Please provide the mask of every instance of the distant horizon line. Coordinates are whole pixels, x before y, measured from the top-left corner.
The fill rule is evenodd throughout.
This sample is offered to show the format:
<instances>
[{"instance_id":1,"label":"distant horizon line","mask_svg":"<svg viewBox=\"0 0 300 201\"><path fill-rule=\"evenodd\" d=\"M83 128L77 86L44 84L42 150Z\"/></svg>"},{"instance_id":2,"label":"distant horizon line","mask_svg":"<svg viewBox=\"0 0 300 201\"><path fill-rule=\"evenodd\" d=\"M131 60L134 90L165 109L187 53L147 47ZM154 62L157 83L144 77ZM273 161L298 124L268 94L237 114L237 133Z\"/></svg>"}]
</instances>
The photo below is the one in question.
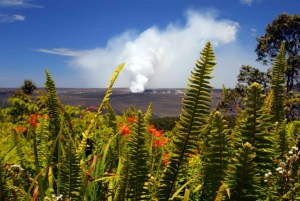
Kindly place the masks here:
<instances>
[{"instance_id":1,"label":"distant horizon line","mask_svg":"<svg viewBox=\"0 0 300 201\"><path fill-rule=\"evenodd\" d=\"M107 87L54 87L57 89L107 89ZM170 87L168 88L147 88L143 91L149 90L153 90L168 89L180 89L184 90L186 88L173 87L175 88ZM21 87L0 87L0 91L2 89L18 89ZM114 87L111 89L123 89L130 90L130 88L124 87ZM45 87L37 87L37 89L45 89ZM214 88L213 89L217 90L219 89L223 89L221 88Z\"/></svg>"}]
</instances>

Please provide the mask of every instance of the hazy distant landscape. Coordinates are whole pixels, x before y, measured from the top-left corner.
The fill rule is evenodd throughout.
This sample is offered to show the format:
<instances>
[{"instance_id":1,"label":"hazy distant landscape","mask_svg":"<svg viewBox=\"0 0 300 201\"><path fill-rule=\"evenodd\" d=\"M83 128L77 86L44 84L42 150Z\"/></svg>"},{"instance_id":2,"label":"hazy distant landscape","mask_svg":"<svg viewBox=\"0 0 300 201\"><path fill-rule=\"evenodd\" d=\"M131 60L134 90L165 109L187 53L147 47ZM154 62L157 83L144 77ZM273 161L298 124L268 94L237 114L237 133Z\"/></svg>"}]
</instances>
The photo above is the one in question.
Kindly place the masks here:
<instances>
[{"instance_id":1,"label":"hazy distant landscape","mask_svg":"<svg viewBox=\"0 0 300 201\"><path fill-rule=\"evenodd\" d=\"M110 98L110 103L118 114L121 114L123 110L127 110L130 105L134 105L136 109L143 110L141 111L145 112L151 102L153 103L153 118L160 117L173 116L177 116L181 113L182 107L182 101L184 89L177 88L155 89L148 89L141 93L132 93L129 89L121 88L115 88ZM80 104L83 109L89 106L99 106L105 94L106 89L102 88L57 88L57 92L59 96L60 100L63 104L75 105ZM16 88L0 88L0 102L3 107L10 106L7 102L8 98L13 94ZM221 98L221 89L215 89L212 94L212 103L211 105L213 109Z\"/></svg>"}]
</instances>

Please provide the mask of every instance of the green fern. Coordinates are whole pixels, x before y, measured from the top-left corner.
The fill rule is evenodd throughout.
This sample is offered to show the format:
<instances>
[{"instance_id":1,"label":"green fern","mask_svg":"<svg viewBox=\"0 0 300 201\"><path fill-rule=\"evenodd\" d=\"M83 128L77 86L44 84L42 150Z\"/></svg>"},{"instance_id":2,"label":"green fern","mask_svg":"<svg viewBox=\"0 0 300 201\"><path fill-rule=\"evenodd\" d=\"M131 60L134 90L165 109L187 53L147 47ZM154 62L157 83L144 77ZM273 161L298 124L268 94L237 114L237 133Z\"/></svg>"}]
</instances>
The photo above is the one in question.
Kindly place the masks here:
<instances>
[{"instance_id":1,"label":"green fern","mask_svg":"<svg viewBox=\"0 0 300 201\"><path fill-rule=\"evenodd\" d=\"M149 200L148 190L145 183L149 181L149 170L147 166L147 162L149 159L149 155L146 143L147 134L142 112L138 111L137 121L134 125L128 145L130 154L131 167L132 167L128 186L131 192L129 197L133 200Z\"/></svg>"},{"instance_id":2,"label":"green fern","mask_svg":"<svg viewBox=\"0 0 300 201\"><path fill-rule=\"evenodd\" d=\"M270 87L274 94L273 97L271 114L274 115L274 122L278 122L281 123L285 118L284 106L285 96L284 94L285 90L285 82L286 84L285 77L285 73L287 64L285 54L285 43L282 43L279 53L277 55L274 60L271 77L271 85Z\"/></svg>"},{"instance_id":3,"label":"green fern","mask_svg":"<svg viewBox=\"0 0 300 201\"><path fill-rule=\"evenodd\" d=\"M149 193L146 183L149 181L149 175L150 171L147 165L148 160L150 159L148 150L146 145L147 137L146 127L143 116L142 112L138 110L137 118L130 132L130 138L126 141L127 147L124 164L122 172L122 179L120 180L121 188L119 192L119 200L128 200L126 199L135 200L150 200ZM124 186L126 190L127 188L127 192L124 192Z\"/></svg>"},{"instance_id":4,"label":"green fern","mask_svg":"<svg viewBox=\"0 0 300 201\"><path fill-rule=\"evenodd\" d=\"M59 132L60 128L60 102L56 91L55 84L48 70L44 70L46 71L46 77L45 88L48 94L47 97L46 104L47 110L49 117L49 126L50 124L49 130L51 135L51 139L54 141Z\"/></svg>"},{"instance_id":5,"label":"green fern","mask_svg":"<svg viewBox=\"0 0 300 201\"><path fill-rule=\"evenodd\" d=\"M236 155L232 158L232 162L229 166L229 171L227 172L228 176L222 183L230 189L230 200L243 201L250 201L257 200L262 193L260 191L259 185L261 181L258 169L257 170L256 165L253 161L255 157L255 154L253 150L253 146L250 143L246 142L243 147L236 151Z\"/></svg>"},{"instance_id":6,"label":"green fern","mask_svg":"<svg viewBox=\"0 0 300 201\"><path fill-rule=\"evenodd\" d=\"M144 116L145 122L149 122L152 116L152 108L153 106L152 101L149 105L147 110Z\"/></svg>"},{"instance_id":7,"label":"green fern","mask_svg":"<svg viewBox=\"0 0 300 201\"><path fill-rule=\"evenodd\" d=\"M76 200L81 200L80 193L81 193L82 185L82 181L80 163L80 158L76 153L76 151L73 140L69 140L67 143L65 156L62 161L63 165L61 167L60 171L61 171L58 178L59 187L58 192L63 195L63 199L65 200L69 199Z\"/></svg>"},{"instance_id":8,"label":"green fern","mask_svg":"<svg viewBox=\"0 0 300 201\"><path fill-rule=\"evenodd\" d=\"M201 178L203 182L202 191L202 199L209 200L213 200L216 195L216 193L221 185L222 185L221 181L223 181L227 175L226 174L228 168L227 166L230 160L230 153L233 147L232 146L230 138L230 131L227 127L227 123L224 119L219 112L212 112L213 119L210 132L207 136L205 140L206 147L202 156L202 167Z\"/></svg>"},{"instance_id":9,"label":"green fern","mask_svg":"<svg viewBox=\"0 0 300 201\"><path fill-rule=\"evenodd\" d=\"M191 78L188 79L190 83L186 89L185 97L183 100L183 106L184 104L183 112L180 116L180 120L176 127L176 132L173 137L171 143L172 154L170 156L169 162L163 173L158 190L157 198L160 200L168 200L174 191L174 188L179 171L183 164L187 163L187 154L194 154L194 151L197 150L201 127L205 124L209 112L211 99L210 95L212 88L209 84L208 80L212 78L210 75L216 64L213 59L215 59L211 44L209 41L201 53L202 57L197 62L193 72L191 72Z\"/></svg>"}]
</instances>

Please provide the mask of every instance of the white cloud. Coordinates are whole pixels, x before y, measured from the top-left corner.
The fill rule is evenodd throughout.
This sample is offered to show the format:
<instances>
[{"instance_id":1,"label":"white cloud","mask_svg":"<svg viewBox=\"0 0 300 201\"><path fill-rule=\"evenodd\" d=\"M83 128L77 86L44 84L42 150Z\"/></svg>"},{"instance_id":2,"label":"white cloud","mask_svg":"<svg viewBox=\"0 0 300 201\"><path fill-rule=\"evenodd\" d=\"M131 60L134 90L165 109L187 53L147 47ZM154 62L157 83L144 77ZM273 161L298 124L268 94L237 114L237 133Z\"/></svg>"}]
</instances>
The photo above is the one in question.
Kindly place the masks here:
<instances>
[{"instance_id":1,"label":"white cloud","mask_svg":"<svg viewBox=\"0 0 300 201\"><path fill-rule=\"evenodd\" d=\"M28 3L26 3L31 1L29 0L4 0L0 0L0 6L5 7L15 7L32 8L43 8L43 6L36 5Z\"/></svg>"},{"instance_id":2,"label":"white cloud","mask_svg":"<svg viewBox=\"0 0 300 201\"><path fill-rule=\"evenodd\" d=\"M246 4L250 6L253 1L254 0L240 0L241 3Z\"/></svg>"},{"instance_id":3,"label":"white cloud","mask_svg":"<svg viewBox=\"0 0 300 201\"><path fill-rule=\"evenodd\" d=\"M255 37L256 35L257 29L253 28L251 28L252 34L250 35Z\"/></svg>"},{"instance_id":4,"label":"white cloud","mask_svg":"<svg viewBox=\"0 0 300 201\"><path fill-rule=\"evenodd\" d=\"M255 60L254 56L249 56L243 45L239 45L236 39L237 32L239 27L238 23L227 20L218 19L214 13L201 13L189 10L186 14L186 24L180 25L171 23L161 30L155 26L148 28L140 33L130 30L123 33L109 40L106 47L101 47L89 50L71 50L66 48L52 49L39 49L38 51L72 57L68 64L78 70L82 76L88 77L86 87L103 87L107 86L109 78L118 64L126 62L125 68L121 73L115 84L115 87L130 87L133 92L139 92L145 90L143 88L186 87L187 79L190 75L190 71L193 70L195 62L200 57L199 53L203 48L207 41L211 41L216 55L218 64L214 72L215 77L212 81L212 85L217 88L221 88L223 82L226 86L231 87L235 85L239 67L245 64L251 65Z\"/></svg>"},{"instance_id":5,"label":"white cloud","mask_svg":"<svg viewBox=\"0 0 300 201\"><path fill-rule=\"evenodd\" d=\"M16 21L23 21L25 20L25 16L20 15L16 14L14 15L0 14L0 23L10 23Z\"/></svg>"},{"instance_id":6,"label":"white cloud","mask_svg":"<svg viewBox=\"0 0 300 201\"><path fill-rule=\"evenodd\" d=\"M74 57L79 56L81 55L80 51L76 51L66 48L55 48L51 50L47 49L39 48L41 49L37 49L36 51L52 54L62 55L65 56L69 56Z\"/></svg>"}]
</instances>

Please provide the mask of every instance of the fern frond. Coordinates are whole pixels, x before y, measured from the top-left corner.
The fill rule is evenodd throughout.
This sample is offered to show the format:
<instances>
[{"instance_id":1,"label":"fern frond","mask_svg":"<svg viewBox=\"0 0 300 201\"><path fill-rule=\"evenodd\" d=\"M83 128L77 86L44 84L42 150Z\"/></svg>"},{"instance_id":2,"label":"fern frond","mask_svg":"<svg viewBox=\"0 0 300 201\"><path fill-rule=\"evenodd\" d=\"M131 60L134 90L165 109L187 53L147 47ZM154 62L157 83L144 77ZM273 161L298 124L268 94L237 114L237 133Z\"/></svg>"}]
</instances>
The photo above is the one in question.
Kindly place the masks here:
<instances>
[{"instance_id":1,"label":"fern frond","mask_svg":"<svg viewBox=\"0 0 300 201\"><path fill-rule=\"evenodd\" d=\"M44 70L46 71L46 77L45 88L48 94L47 97L46 103L47 111L49 115L49 122L50 120L49 126L50 124L49 130L51 135L51 139L54 140L58 134L60 129L60 111L59 107L60 103L56 90L55 85L55 83L52 78L48 70Z\"/></svg>"},{"instance_id":2,"label":"fern frond","mask_svg":"<svg viewBox=\"0 0 300 201\"><path fill-rule=\"evenodd\" d=\"M228 176L225 181L222 182L224 185L229 187L230 189L231 200L242 201L250 201L255 200L263 193L258 193L260 190L258 186L260 183L260 177L259 172L254 162L255 154L253 150L253 146L250 143L246 142L236 153L235 157L231 159L233 160L229 166Z\"/></svg>"},{"instance_id":3,"label":"fern frond","mask_svg":"<svg viewBox=\"0 0 300 201\"><path fill-rule=\"evenodd\" d=\"M273 144L276 142L276 135L270 131L273 126L271 122L272 116L267 108L263 107L265 103L263 99L264 95L261 94L262 88L258 83L254 83L249 87L248 96L245 102L246 108L245 112L245 116L243 120L240 124L239 133L244 142L249 142L255 149L256 153L256 157L254 161L257 165L258 169L266 171L272 169L272 158L274 158L278 147Z\"/></svg>"},{"instance_id":4,"label":"fern frond","mask_svg":"<svg viewBox=\"0 0 300 201\"><path fill-rule=\"evenodd\" d=\"M112 93L112 89L113 85L117 78L119 74L123 68L125 64L126 63L121 63L123 64L119 65L113 74L110 80L110 82L108 86L108 88L104 97L98 109L98 111L96 115L91 119L90 124L86 130L82 134L82 139L77 150L77 153L81 154L83 150L86 146L86 142L89 137L90 137L91 129L94 125L96 120L100 115L101 114L104 107L105 106L106 106L109 100L109 98Z\"/></svg>"},{"instance_id":5,"label":"fern frond","mask_svg":"<svg viewBox=\"0 0 300 201\"><path fill-rule=\"evenodd\" d=\"M81 200L81 197L82 181L80 163L80 158L76 153L76 151L73 140L69 140L67 143L65 156L62 161L63 165L61 166L60 173L58 178L59 188L59 194L62 194L64 200L70 199L75 200Z\"/></svg>"},{"instance_id":6,"label":"fern frond","mask_svg":"<svg viewBox=\"0 0 300 201\"><path fill-rule=\"evenodd\" d=\"M271 114L272 107L272 103L274 96L274 92L271 88L270 90L266 97L264 101L264 108L266 108Z\"/></svg>"},{"instance_id":7,"label":"fern frond","mask_svg":"<svg viewBox=\"0 0 300 201\"><path fill-rule=\"evenodd\" d=\"M9 179L10 179L7 175L7 171L6 166L3 160L2 155L0 158L0 200L4 200L4 201L9 199L11 192L11 190L9 186Z\"/></svg>"},{"instance_id":8,"label":"fern frond","mask_svg":"<svg viewBox=\"0 0 300 201\"><path fill-rule=\"evenodd\" d=\"M123 157L121 173L121 177L122 176L118 183L118 190L117 197L117 201L126 201L127 199L127 193L129 181L130 175L130 156L129 152L125 152L125 154Z\"/></svg>"},{"instance_id":9,"label":"fern frond","mask_svg":"<svg viewBox=\"0 0 300 201\"><path fill-rule=\"evenodd\" d=\"M153 107L152 101L149 105L147 110L144 116L145 122L149 122L152 116L152 105Z\"/></svg>"},{"instance_id":10,"label":"fern frond","mask_svg":"<svg viewBox=\"0 0 300 201\"><path fill-rule=\"evenodd\" d=\"M274 60L271 77L271 84L270 88L273 90L274 94L272 103L272 107L271 114L274 115L274 123L276 122L280 122L284 121L285 117L284 107L285 95L284 96L286 80L285 79L285 73L287 65L285 54L285 43L282 43L279 53L277 55Z\"/></svg>"},{"instance_id":11,"label":"fern frond","mask_svg":"<svg viewBox=\"0 0 300 201\"><path fill-rule=\"evenodd\" d=\"M148 190L146 184L149 180L149 176L150 171L148 168L147 163L150 158L149 157L148 147L146 143L147 136L146 127L143 116L142 112L138 110L137 119L138 119L134 125L134 127L132 130L130 139L128 142L128 146L130 154L131 172L129 181L128 186L130 189L130 193L128 197L133 200L149 200Z\"/></svg>"},{"instance_id":12,"label":"fern frond","mask_svg":"<svg viewBox=\"0 0 300 201\"><path fill-rule=\"evenodd\" d=\"M47 157L49 153L48 152L48 148L47 144L49 140L49 134L48 129L49 125L45 117L44 116L41 120L37 130L36 131L37 146L38 160L39 167L43 169L47 167L47 164L46 164L48 157Z\"/></svg>"},{"instance_id":13,"label":"fern frond","mask_svg":"<svg viewBox=\"0 0 300 201\"><path fill-rule=\"evenodd\" d=\"M214 62L215 58L210 42L208 42L201 53L202 57L196 62L196 66L191 73L191 78L187 79L189 80L188 88L186 88L185 98L183 100L184 107L180 116L180 121L176 126L176 130L171 142L171 149L172 153L170 156L169 162L162 175L160 182L160 186L158 190L157 198L160 200L168 200L174 191L174 186L181 166L188 161L184 158L189 154L194 154L194 152L197 148L200 135L200 130L205 122L209 113L211 99L210 95L212 88L209 84L209 79L213 78L210 75L213 70L216 63Z\"/></svg>"},{"instance_id":14,"label":"fern frond","mask_svg":"<svg viewBox=\"0 0 300 201\"><path fill-rule=\"evenodd\" d=\"M202 160L202 168L201 177L203 181L202 192L202 199L208 200L212 200L216 197L216 193L221 185L222 185L221 181L223 181L227 175L226 176L227 166L231 158L230 154L232 147L230 139L230 131L227 127L227 122L223 118L219 112L213 112L213 120L210 132L206 138L206 147L203 153Z\"/></svg>"}]
</instances>

